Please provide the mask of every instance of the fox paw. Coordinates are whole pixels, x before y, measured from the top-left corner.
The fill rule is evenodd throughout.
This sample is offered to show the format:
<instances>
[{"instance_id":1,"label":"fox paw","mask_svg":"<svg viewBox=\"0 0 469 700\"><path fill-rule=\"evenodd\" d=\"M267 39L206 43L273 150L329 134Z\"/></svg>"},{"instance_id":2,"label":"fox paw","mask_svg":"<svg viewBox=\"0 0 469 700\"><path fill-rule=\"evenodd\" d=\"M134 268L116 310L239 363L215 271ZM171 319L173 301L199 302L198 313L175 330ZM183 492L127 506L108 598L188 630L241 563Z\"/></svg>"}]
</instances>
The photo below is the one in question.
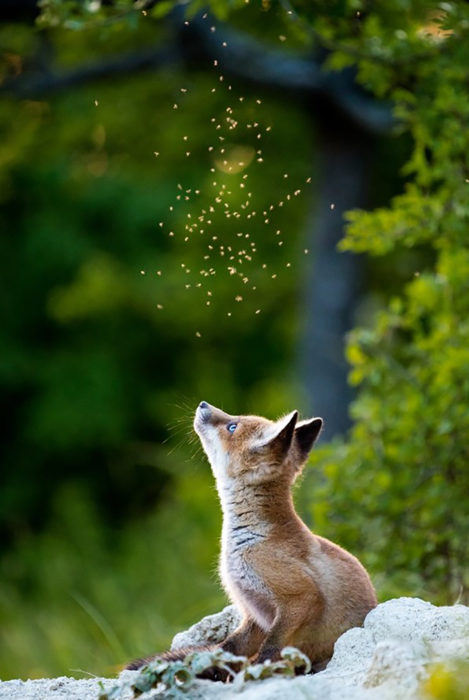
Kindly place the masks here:
<instances>
[{"instance_id":1,"label":"fox paw","mask_svg":"<svg viewBox=\"0 0 469 700\"><path fill-rule=\"evenodd\" d=\"M227 682L230 677L229 673L226 669L212 666L197 674L198 678L206 680Z\"/></svg>"},{"instance_id":2,"label":"fox paw","mask_svg":"<svg viewBox=\"0 0 469 700\"><path fill-rule=\"evenodd\" d=\"M281 660L280 650L281 651L278 647L271 646L267 646L262 648L257 656L254 661L256 663L263 663L268 660L273 662Z\"/></svg>"}]
</instances>

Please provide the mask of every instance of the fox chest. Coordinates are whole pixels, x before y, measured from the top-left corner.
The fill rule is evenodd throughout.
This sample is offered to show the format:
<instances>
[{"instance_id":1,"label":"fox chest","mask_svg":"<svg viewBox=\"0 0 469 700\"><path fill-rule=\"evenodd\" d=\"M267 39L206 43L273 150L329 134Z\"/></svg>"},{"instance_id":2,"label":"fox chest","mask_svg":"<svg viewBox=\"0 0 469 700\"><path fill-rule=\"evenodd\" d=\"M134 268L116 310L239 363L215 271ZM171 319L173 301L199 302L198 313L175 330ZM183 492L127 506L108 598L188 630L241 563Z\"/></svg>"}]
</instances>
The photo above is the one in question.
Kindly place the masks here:
<instances>
[{"instance_id":1,"label":"fox chest","mask_svg":"<svg viewBox=\"0 0 469 700\"><path fill-rule=\"evenodd\" d=\"M245 531L242 537L235 532L231 537L225 537L222 548L221 565L221 575L224 586L232 601L250 615L261 627L268 629L271 625L275 616L276 607L273 593L268 587L262 571L254 564L251 556L253 549L262 545L265 537L254 533Z\"/></svg>"}]
</instances>

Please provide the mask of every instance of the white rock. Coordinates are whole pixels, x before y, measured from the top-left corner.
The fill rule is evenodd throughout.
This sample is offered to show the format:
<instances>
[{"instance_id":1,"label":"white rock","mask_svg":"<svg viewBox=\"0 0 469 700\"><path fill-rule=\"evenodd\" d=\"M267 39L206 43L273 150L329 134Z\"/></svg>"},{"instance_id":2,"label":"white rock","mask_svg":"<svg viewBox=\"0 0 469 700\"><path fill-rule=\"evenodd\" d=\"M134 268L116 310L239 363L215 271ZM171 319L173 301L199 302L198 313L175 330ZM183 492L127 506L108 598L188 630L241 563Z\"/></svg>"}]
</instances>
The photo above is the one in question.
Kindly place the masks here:
<instances>
[{"instance_id":1,"label":"white rock","mask_svg":"<svg viewBox=\"0 0 469 700\"><path fill-rule=\"evenodd\" d=\"M469 607L462 605L446 606L438 607L417 598L400 598L390 600L379 605L367 615L364 625L365 629L371 630L375 642L389 638L396 638L404 640L441 640L458 638L469 636Z\"/></svg>"},{"instance_id":2,"label":"white rock","mask_svg":"<svg viewBox=\"0 0 469 700\"><path fill-rule=\"evenodd\" d=\"M229 605L220 612L212 615L207 616L192 626L186 631L181 632L175 635L171 645L171 650L215 644L222 642L239 624L241 618L240 614L233 605Z\"/></svg>"},{"instance_id":3,"label":"white rock","mask_svg":"<svg viewBox=\"0 0 469 700\"><path fill-rule=\"evenodd\" d=\"M97 700L101 690L100 681L104 689L109 690L116 683L115 679L103 678L83 679L79 680L67 677L60 677L51 679L28 680L24 681L16 680L0 682L0 700Z\"/></svg>"},{"instance_id":4,"label":"white rock","mask_svg":"<svg viewBox=\"0 0 469 700\"><path fill-rule=\"evenodd\" d=\"M388 639L377 644L370 664L363 680L364 687L377 687L386 682L394 681L398 677L399 685L410 691L416 691L419 684L427 675L426 666L430 658L430 650L421 642L408 643L393 639Z\"/></svg>"},{"instance_id":5,"label":"white rock","mask_svg":"<svg viewBox=\"0 0 469 700\"><path fill-rule=\"evenodd\" d=\"M194 698L232 700L299 700L419 700L419 684L427 677L429 668L435 661L451 665L459 659L469 659L469 608L461 605L438 607L419 599L401 598L382 603L367 616L363 628L350 629L336 641L333 657L325 670L314 675L298 677L291 680L275 679L246 683L239 691L227 684L199 681L187 697ZM67 678L32 681L9 681L0 683L0 700L97 700L100 680L108 691L117 681L113 679L78 680ZM210 644L222 641L238 624L239 615L232 605L219 613L205 618L174 638L172 649ZM128 687L135 671L121 674L121 682ZM152 693L141 696L142 700L150 700Z\"/></svg>"},{"instance_id":6,"label":"white rock","mask_svg":"<svg viewBox=\"0 0 469 700\"><path fill-rule=\"evenodd\" d=\"M333 656L327 667L326 671L331 674L342 675L347 683L353 684L359 682L360 678L364 676L367 666L372 660L376 645L373 639L372 633L368 629L360 628L352 628L339 637L334 646L334 651Z\"/></svg>"}]
</instances>

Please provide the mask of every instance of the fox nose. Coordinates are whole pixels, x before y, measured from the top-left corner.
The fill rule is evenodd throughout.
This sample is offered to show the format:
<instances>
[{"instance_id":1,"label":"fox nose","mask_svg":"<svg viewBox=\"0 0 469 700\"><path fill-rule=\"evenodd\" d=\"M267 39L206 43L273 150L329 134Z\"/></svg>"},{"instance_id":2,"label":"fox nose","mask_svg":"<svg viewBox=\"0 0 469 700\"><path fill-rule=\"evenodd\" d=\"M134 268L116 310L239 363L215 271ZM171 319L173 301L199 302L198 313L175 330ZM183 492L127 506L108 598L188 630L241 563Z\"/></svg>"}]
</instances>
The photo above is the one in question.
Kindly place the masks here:
<instances>
[{"instance_id":1,"label":"fox nose","mask_svg":"<svg viewBox=\"0 0 469 700\"><path fill-rule=\"evenodd\" d=\"M209 422L212 415L212 407L207 402L203 401L199 403L196 413L196 421L198 417L198 419L204 423Z\"/></svg>"}]
</instances>

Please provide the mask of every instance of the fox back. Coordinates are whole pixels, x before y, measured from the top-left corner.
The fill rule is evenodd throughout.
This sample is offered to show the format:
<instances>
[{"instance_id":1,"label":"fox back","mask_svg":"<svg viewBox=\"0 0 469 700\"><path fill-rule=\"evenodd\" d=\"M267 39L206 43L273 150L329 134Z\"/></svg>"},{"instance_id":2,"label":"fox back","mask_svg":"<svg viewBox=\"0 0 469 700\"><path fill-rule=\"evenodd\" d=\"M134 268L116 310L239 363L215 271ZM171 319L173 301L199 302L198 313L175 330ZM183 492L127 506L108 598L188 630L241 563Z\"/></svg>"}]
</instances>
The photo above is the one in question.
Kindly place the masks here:
<instances>
[{"instance_id":1,"label":"fox back","mask_svg":"<svg viewBox=\"0 0 469 700\"><path fill-rule=\"evenodd\" d=\"M243 615L241 625L221 646L227 650L262 661L268 658L276 659L284 646L296 646L309 656L315 669L323 668L332 655L334 642L346 629L361 625L366 615L377 603L375 593L367 572L355 557L337 545L311 532L295 512L290 489L304 465L322 426L321 417L299 422L297 410L275 422L258 416L232 416L203 401L197 408L194 424L210 463L215 479L223 513L223 521L220 570L223 585L229 597Z\"/></svg>"}]
</instances>

